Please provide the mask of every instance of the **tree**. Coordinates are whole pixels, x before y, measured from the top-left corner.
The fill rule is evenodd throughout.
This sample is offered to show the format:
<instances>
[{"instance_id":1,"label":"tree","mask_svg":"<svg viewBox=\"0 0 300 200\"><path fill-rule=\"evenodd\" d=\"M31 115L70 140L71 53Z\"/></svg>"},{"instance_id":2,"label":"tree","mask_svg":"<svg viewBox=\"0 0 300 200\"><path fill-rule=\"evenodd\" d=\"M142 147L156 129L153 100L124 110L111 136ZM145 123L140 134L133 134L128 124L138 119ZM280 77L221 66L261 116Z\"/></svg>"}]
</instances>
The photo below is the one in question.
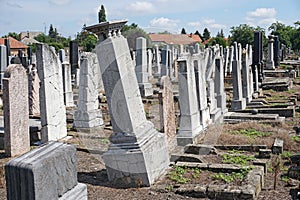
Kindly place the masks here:
<instances>
[{"instance_id":1,"label":"tree","mask_svg":"<svg viewBox=\"0 0 300 200\"><path fill-rule=\"evenodd\" d=\"M211 38L209 30L206 28L205 28L203 32L203 40L205 41Z\"/></svg>"},{"instance_id":2,"label":"tree","mask_svg":"<svg viewBox=\"0 0 300 200\"><path fill-rule=\"evenodd\" d=\"M127 25L125 24L122 28L121 32L123 33L126 32L131 29L135 29L139 26L137 24L133 23L131 25Z\"/></svg>"},{"instance_id":3,"label":"tree","mask_svg":"<svg viewBox=\"0 0 300 200\"><path fill-rule=\"evenodd\" d=\"M108 21L106 19L106 14L105 10L104 5L101 5L101 7L98 13L98 19L99 23L104 22Z\"/></svg>"},{"instance_id":4,"label":"tree","mask_svg":"<svg viewBox=\"0 0 300 200\"><path fill-rule=\"evenodd\" d=\"M15 38L15 39L20 41L20 38L19 34L18 34L15 32L9 32L8 35L5 35L1 37L4 38L11 37Z\"/></svg>"},{"instance_id":5,"label":"tree","mask_svg":"<svg viewBox=\"0 0 300 200\"><path fill-rule=\"evenodd\" d=\"M231 32L230 43L232 44L236 41L237 43L241 43L242 47L246 48L246 44L254 44L254 32L257 31L263 31L263 36L265 35L264 33L264 29L259 27L257 27L255 28L246 24L240 24L239 26L235 27L231 27L230 34ZM264 46L266 45L266 39L265 37L263 38Z\"/></svg>"},{"instance_id":6,"label":"tree","mask_svg":"<svg viewBox=\"0 0 300 200\"><path fill-rule=\"evenodd\" d=\"M283 24L277 21L274 23L272 23L268 29L270 32L271 30L271 34L274 35L278 36L280 42L288 47L291 47L292 45L291 37L293 36L293 28L290 26L286 26Z\"/></svg>"},{"instance_id":7,"label":"tree","mask_svg":"<svg viewBox=\"0 0 300 200\"><path fill-rule=\"evenodd\" d=\"M126 36L128 43L130 49L135 49L136 47L136 38L141 37L142 37L146 38L147 42L147 44L148 48L151 44L151 41L148 35L143 29L139 28L137 24L131 24L130 26L125 28L125 30L123 30L124 28L123 26L122 32L125 38Z\"/></svg>"},{"instance_id":8,"label":"tree","mask_svg":"<svg viewBox=\"0 0 300 200\"><path fill-rule=\"evenodd\" d=\"M182 27L181 34L186 34L186 30L183 28Z\"/></svg>"},{"instance_id":9,"label":"tree","mask_svg":"<svg viewBox=\"0 0 300 200\"><path fill-rule=\"evenodd\" d=\"M223 46L225 48L227 45L227 43L225 39L223 38L225 37L214 37L209 40L208 44L212 46L218 44L221 46Z\"/></svg>"},{"instance_id":10,"label":"tree","mask_svg":"<svg viewBox=\"0 0 300 200\"><path fill-rule=\"evenodd\" d=\"M217 33L216 37L224 38L223 28L222 30L221 28L221 31Z\"/></svg>"},{"instance_id":11,"label":"tree","mask_svg":"<svg viewBox=\"0 0 300 200\"><path fill-rule=\"evenodd\" d=\"M97 38L93 33L89 33L89 32L85 30L86 25L84 24L82 29L81 32L77 33L76 39L74 40L78 41L78 45L84 48L82 49L87 52L91 52L95 47L97 43Z\"/></svg>"},{"instance_id":12,"label":"tree","mask_svg":"<svg viewBox=\"0 0 300 200\"><path fill-rule=\"evenodd\" d=\"M197 29L196 32L194 34L199 36L203 42L203 37Z\"/></svg>"}]
</instances>

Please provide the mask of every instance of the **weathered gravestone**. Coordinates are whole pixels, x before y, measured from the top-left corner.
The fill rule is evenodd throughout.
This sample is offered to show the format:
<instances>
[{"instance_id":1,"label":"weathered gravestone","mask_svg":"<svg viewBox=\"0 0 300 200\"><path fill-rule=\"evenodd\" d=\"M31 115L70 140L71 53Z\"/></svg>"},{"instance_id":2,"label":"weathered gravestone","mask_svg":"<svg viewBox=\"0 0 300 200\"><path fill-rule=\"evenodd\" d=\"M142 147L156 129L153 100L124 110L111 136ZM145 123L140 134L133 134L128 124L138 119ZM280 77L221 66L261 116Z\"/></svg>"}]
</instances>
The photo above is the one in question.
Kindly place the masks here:
<instances>
[{"instance_id":1,"label":"weathered gravestone","mask_svg":"<svg viewBox=\"0 0 300 200\"><path fill-rule=\"evenodd\" d=\"M103 159L105 163L109 180L119 184L124 183L128 186L138 185L147 186L151 185L161 174L163 174L169 163L168 151L166 143L166 138L164 134L157 132L152 123L147 121L140 93L132 59L131 59L127 41L120 33L121 29L127 21L114 21L112 22L105 22L92 26L86 28L86 30L97 33L100 41L96 47L96 50L101 71L108 104L109 108L113 132L110 138L111 144L107 152L103 154Z\"/></svg>"},{"instance_id":2,"label":"weathered gravestone","mask_svg":"<svg viewBox=\"0 0 300 200\"><path fill-rule=\"evenodd\" d=\"M78 109L74 115L74 125L73 123L74 128L82 132L93 132L99 129L103 124L102 113L99 107L98 93L99 91L100 72L100 70L96 54L92 53L84 53L81 58L80 78L78 100Z\"/></svg>"},{"instance_id":3,"label":"weathered gravestone","mask_svg":"<svg viewBox=\"0 0 300 200\"><path fill-rule=\"evenodd\" d=\"M246 108L246 102L245 98L243 98L242 84L241 65L241 61L239 60L237 44L238 43L234 42L234 55L232 63L232 68L233 86L233 98L231 104L231 109L235 111L236 110L241 110Z\"/></svg>"},{"instance_id":4,"label":"weathered gravestone","mask_svg":"<svg viewBox=\"0 0 300 200\"><path fill-rule=\"evenodd\" d=\"M4 74L3 83L3 89L4 111L4 147L6 155L10 156L14 156L22 154L30 150L29 127L28 90L28 85L26 72L25 68L21 65L13 64L8 66Z\"/></svg>"},{"instance_id":5,"label":"weathered gravestone","mask_svg":"<svg viewBox=\"0 0 300 200\"><path fill-rule=\"evenodd\" d=\"M66 107L74 107L73 93L72 88L71 71L71 67L69 63L66 60L65 50L61 49L59 51L59 58L62 64L62 71L63 83L64 101Z\"/></svg>"},{"instance_id":6,"label":"weathered gravestone","mask_svg":"<svg viewBox=\"0 0 300 200\"><path fill-rule=\"evenodd\" d=\"M154 73L154 77L157 78L160 76L161 69L160 62L160 52L157 44L156 46L155 44L154 49L154 55L155 59L153 60L155 60Z\"/></svg>"},{"instance_id":7,"label":"weathered gravestone","mask_svg":"<svg viewBox=\"0 0 300 200\"><path fill-rule=\"evenodd\" d=\"M4 71L5 71L8 64L7 61L7 53L6 46L2 45L0 45L0 89L3 89L2 81L4 73Z\"/></svg>"},{"instance_id":8,"label":"weathered gravestone","mask_svg":"<svg viewBox=\"0 0 300 200\"><path fill-rule=\"evenodd\" d=\"M199 111L197 98L196 87L195 74L193 64L194 64L190 54L181 54L181 56L178 60L179 68L179 75L178 79L179 89L180 118L180 122L179 129L177 136L177 141L178 145L183 146L196 142L196 137L203 131L203 127L200 123L200 115Z\"/></svg>"},{"instance_id":9,"label":"weathered gravestone","mask_svg":"<svg viewBox=\"0 0 300 200\"><path fill-rule=\"evenodd\" d=\"M164 132L167 138L168 145L169 151L170 152L177 146L176 133L175 112L172 84L170 79L168 76L164 76L162 77L161 78L161 83L160 85L161 91L159 94L159 102L160 124L160 128L162 132Z\"/></svg>"},{"instance_id":10,"label":"weathered gravestone","mask_svg":"<svg viewBox=\"0 0 300 200\"><path fill-rule=\"evenodd\" d=\"M266 69L271 69L271 70L275 69L274 60L274 49L273 44L274 42L273 35L269 35L268 38L268 55L266 63Z\"/></svg>"},{"instance_id":11,"label":"weathered gravestone","mask_svg":"<svg viewBox=\"0 0 300 200\"><path fill-rule=\"evenodd\" d=\"M35 64L33 64L29 66L28 79L28 86L29 104L29 115L32 116L39 117L40 115L40 107L39 96L40 80L38 76L37 70Z\"/></svg>"},{"instance_id":12,"label":"weathered gravestone","mask_svg":"<svg viewBox=\"0 0 300 200\"><path fill-rule=\"evenodd\" d=\"M76 148L72 145L65 144L57 142L50 142L50 143L35 149L19 157L10 160L5 166L5 171L7 194L7 199L10 200L82 200L87 200L87 189L86 185L77 182L77 168Z\"/></svg>"},{"instance_id":13,"label":"weathered gravestone","mask_svg":"<svg viewBox=\"0 0 300 200\"><path fill-rule=\"evenodd\" d=\"M66 121L66 113L63 96L62 72L61 67L61 63L54 50L47 45L41 44L37 44L37 64L38 72L40 80L40 102L41 124L42 127L41 132L41 136L42 142L46 142L52 140L57 140L67 136Z\"/></svg>"},{"instance_id":14,"label":"weathered gravestone","mask_svg":"<svg viewBox=\"0 0 300 200\"><path fill-rule=\"evenodd\" d=\"M136 65L135 70L139 87L141 95L144 97L151 96L153 93L153 91L151 83L149 83L149 74L147 71L148 66L147 63L147 58L146 43L146 39L142 37L138 37L136 40Z\"/></svg>"}]
</instances>

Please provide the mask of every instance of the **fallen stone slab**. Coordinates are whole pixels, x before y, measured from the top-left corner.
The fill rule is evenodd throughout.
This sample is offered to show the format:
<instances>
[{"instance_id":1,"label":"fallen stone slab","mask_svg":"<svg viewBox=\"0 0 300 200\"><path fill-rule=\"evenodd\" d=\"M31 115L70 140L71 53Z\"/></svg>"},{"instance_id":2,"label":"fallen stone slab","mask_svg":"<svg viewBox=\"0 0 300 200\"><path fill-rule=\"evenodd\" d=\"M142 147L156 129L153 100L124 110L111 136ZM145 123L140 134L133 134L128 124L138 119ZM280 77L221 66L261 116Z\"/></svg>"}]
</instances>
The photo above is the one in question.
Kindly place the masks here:
<instances>
[{"instance_id":1,"label":"fallen stone slab","mask_svg":"<svg viewBox=\"0 0 300 200\"><path fill-rule=\"evenodd\" d=\"M211 145L195 144L189 144L184 147L184 152L188 154L205 155L213 154L217 154L216 151L215 147Z\"/></svg>"},{"instance_id":2,"label":"fallen stone slab","mask_svg":"<svg viewBox=\"0 0 300 200\"><path fill-rule=\"evenodd\" d=\"M199 155L189 154L171 154L170 162L195 162L202 163L201 157Z\"/></svg>"},{"instance_id":3,"label":"fallen stone slab","mask_svg":"<svg viewBox=\"0 0 300 200\"><path fill-rule=\"evenodd\" d=\"M271 157L271 153L272 153L271 149L259 149L259 153L258 158L270 158Z\"/></svg>"},{"instance_id":4,"label":"fallen stone slab","mask_svg":"<svg viewBox=\"0 0 300 200\"><path fill-rule=\"evenodd\" d=\"M267 145L214 145L215 148L221 150L238 150L242 151L257 152L260 150L258 149L267 149Z\"/></svg>"}]
</instances>

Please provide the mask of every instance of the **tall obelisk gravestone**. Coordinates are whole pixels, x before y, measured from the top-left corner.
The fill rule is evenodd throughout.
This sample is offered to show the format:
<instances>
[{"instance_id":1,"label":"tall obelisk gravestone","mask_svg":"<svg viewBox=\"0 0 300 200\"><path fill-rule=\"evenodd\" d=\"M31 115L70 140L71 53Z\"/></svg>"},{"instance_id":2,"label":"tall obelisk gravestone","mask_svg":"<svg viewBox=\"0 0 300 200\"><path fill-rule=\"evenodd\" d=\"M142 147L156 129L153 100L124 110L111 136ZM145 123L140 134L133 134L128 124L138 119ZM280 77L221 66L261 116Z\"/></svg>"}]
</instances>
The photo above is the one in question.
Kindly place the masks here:
<instances>
[{"instance_id":1,"label":"tall obelisk gravestone","mask_svg":"<svg viewBox=\"0 0 300 200\"><path fill-rule=\"evenodd\" d=\"M149 186L162 174L163 174L169 163L168 150L165 135L158 132L150 121L147 121L145 114L132 59L131 58L127 41L121 34L120 30L127 21L113 21L111 22L103 22L99 24L87 27L86 30L96 33L99 37L99 41L96 50L102 75L113 128L113 133L110 138L111 144L107 152L103 154L103 159L105 163L109 180L113 182L126 184L126 186L136 186L140 184L144 186Z\"/></svg>"}]
</instances>

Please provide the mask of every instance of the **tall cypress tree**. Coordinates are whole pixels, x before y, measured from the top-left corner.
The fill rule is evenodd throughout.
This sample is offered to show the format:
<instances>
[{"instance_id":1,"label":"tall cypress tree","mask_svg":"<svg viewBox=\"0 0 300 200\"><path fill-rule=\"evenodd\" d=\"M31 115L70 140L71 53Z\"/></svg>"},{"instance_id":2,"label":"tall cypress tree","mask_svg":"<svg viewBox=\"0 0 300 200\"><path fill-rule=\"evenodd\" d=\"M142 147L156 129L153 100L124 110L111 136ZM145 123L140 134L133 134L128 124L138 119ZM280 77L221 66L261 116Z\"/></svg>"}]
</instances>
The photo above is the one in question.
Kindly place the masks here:
<instances>
[{"instance_id":1,"label":"tall cypress tree","mask_svg":"<svg viewBox=\"0 0 300 200\"><path fill-rule=\"evenodd\" d=\"M106 15L104 5L101 5L101 7L98 13L98 19L99 23L108 21L106 19Z\"/></svg>"}]
</instances>

